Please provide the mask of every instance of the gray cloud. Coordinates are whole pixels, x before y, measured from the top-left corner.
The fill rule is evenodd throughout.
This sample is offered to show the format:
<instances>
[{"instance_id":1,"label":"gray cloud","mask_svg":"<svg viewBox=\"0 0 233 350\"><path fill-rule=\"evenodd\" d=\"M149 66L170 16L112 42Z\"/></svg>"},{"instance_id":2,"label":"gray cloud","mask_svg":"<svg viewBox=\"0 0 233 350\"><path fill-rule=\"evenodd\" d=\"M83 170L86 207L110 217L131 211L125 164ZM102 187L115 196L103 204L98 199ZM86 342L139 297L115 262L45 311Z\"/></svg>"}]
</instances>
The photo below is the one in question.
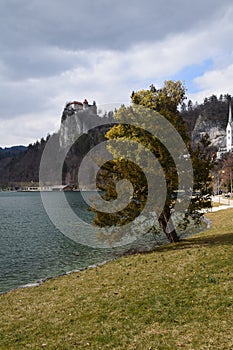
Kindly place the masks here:
<instances>
[{"instance_id":1,"label":"gray cloud","mask_svg":"<svg viewBox=\"0 0 233 350\"><path fill-rule=\"evenodd\" d=\"M32 46L26 49L22 48L15 50L7 51L1 55L4 59L3 63L5 66L5 76L11 80L19 80L25 78L30 78L47 77L55 75L67 70L67 69L71 69L78 65L81 65L87 67L89 62L84 58L82 54L78 54L73 51L65 51L57 47L42 47Z\"/></svg>"},{"instance_id":2,"label":"gray cloud","mask_svg":"<svg viewBox=\"0 0 233 350\"><path fill-rule=\"evenodd\" d=\"M0 42L0 111L0 120L9 120L9 127L5 133L3 124L0 145L7 144L7 135L12 125L10 121L23 120L24 127L14 140L23 139L23 132L28 135L33 130L33 138L38 131L38 137L46 136L46 127L51 127L47 119L60 119L58 113L67 99L88 97L106 102L119 101L123 97L127 98L133 89L146 87L152 82L156 83L181 69L186 65L200 62L217 52L215 46L225 50L227 38L231 36L231 26L216 39L212 23L221 24L232 5L231 0L210 0L190 2L186 0L146 0L142 1L134 0L58 0L0 0L1 19L0 24L1 37ZM42 118L44 123L35 123L37 118ZM10 143L14 138L11 134L8 138ZM35 124L35 129L31 126Z\"/></svg>"},{"instance_id":3,"label":"gray cloud","mask_svg":"<svg viewBox=\"0 0 233 350\"><path fill-rule=\"evenodd\" d=\"M18 0L2 0L0 4L0 11L1 15L0 30L4 34L1 41L5 48L10 47L14 49L35 46L54 46L74 50L93 48L99 48L124 49L140 41L160 40L169 34L199 26L204 21L210 20L213 16L221 14L221 10L232 2L225 0L220 2L216 0L196 1L190 2L186 0L173 0L167 1L159 0L153 1L125 0L78 0L49 0Z\"/></svg>"},{"instance_id":4,"label":"gray cloud","mask_svg":"<svg viewBox=\"0 0 233 350\"><path fill-rule=\"evenodd\" d=\"M195 1L191 3L185 0L172 0L164 2L163 0L149 0L145 1L133 0L124 1L120 0L67 0L39 0L1 0L0 5L1 20L0 25L0 30L2 34L0 42L0 73L10 79L20 79L55 75L79 65L84 65L88 64L81 55L77 56L77 51L88 50L109 50L124 51L137 44L145 41L150 42L161 40L172 34L188 31L192 29L198 30L199 26L216 17L221 17L225 10L227 5L231 4L231 0L222 0L220 5L218 0Z\"/></svg>"}]
</instances>

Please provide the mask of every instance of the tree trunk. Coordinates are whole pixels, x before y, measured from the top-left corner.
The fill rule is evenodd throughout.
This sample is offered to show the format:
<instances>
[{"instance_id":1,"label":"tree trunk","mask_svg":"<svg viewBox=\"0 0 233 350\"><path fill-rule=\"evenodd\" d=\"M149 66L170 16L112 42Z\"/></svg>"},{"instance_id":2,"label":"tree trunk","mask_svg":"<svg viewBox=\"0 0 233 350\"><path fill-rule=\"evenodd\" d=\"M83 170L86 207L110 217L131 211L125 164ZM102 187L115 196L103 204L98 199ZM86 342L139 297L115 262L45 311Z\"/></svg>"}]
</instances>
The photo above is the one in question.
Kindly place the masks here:
<instances>
[{"instance_id":1,"label":"tree trunk","mask_svg":"<svg viewBox=\"0 0 233 350\"><path fill-rule=\"evenodd\" d=\"M166 210L166 207L161 214L158 220L163 230L169 241L169 242L173 243L175 242L179 242L179 236L178 236L171 217L170 211Z\"/></svg>"}]
</instances>

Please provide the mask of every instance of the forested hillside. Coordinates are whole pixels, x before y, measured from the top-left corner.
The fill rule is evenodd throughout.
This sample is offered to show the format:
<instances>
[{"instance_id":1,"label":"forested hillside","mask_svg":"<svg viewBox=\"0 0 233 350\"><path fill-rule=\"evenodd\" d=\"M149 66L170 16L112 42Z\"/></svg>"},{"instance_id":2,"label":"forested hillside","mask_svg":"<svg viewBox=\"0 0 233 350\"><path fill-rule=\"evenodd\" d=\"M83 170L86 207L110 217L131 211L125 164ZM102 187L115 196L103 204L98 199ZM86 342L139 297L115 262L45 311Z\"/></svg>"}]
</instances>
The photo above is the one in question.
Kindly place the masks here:
<instances>
[{"instance_id":1,"label":"forested hillside","mask_svg":"<svg viewBox=\"0 0 233 350\"><path fill-rule=\"evenodd\" d=\"M46 139L42 138L41 140L29 145L30 146L24 148L21 152L16 153L9 152L0 158L0 187L19 187L33 184L38 184L39 180L39 171L40 161L46 144L49 138L53 138L54 144L57 145L54 153L63 151L61 150L59 142L59 132L52 135L48 135ZM103 128L98 127L88 132L88 134L83 134L78 141L70 149L65 160L63 168L63 183L77 184L78 167L83 157L92 147L105 139L104 136L109 127L105 124Z\"/></svg>"},{"instance_id":2,"label":"forested hillside","mask_svg":"<svg viewBox=\"0 0 233 350\"><path fill-rule=\"evenodd\" d=\"M204 99L203 103L194 103L190 100L182 104L180 112L187 125L187 130L193 142L198 143L200 136L204 133L208 133L215 149L223 142L228 118L228 110L231 99L231 95L225 94L218 97L214 95ZM28 147L18 146L4 149L0 148L0 187L9 186L19 186L23 184L37 183L39 180L39 168L41 156L47 141L49 137L57 138L57 146L59 149L59 133L58 133L29 145ZM63 179L64 183L77 183L77 169L84 155L94 146L105 139L105 133L108 129L107 124L103 127L98 127L90 131L82 136L77 143L73 145L68 154L63 169ZM110 117L110 122L113 122Z\"/></svg>"}]
</instances>

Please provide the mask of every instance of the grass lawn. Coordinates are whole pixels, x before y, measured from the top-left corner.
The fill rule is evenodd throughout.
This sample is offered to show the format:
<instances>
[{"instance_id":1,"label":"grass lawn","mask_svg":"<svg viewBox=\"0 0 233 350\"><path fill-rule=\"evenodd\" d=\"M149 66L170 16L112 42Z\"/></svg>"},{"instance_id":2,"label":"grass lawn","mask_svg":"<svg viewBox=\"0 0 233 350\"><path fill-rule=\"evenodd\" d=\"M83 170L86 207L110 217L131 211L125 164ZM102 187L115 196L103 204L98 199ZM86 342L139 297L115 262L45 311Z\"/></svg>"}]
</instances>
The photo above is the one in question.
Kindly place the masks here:
<instances>
[{"instance_id":1,"label":"grass lawn","mask_svg":"<svg viewBox=\"0 0 233 350\"><path fill-rule=\"evenodd\" d=\"M0 345L0 349L51 349L55 350L88 349L166 350L170 349L227 350L233 349L233 210L229 209L206 215L212 220L212 227L205 232L180 243L161 247L152 253L124 257L118 260L99 267L50 280L40 286L14 291L1 295Z\"/></svg>"}]
</instances>

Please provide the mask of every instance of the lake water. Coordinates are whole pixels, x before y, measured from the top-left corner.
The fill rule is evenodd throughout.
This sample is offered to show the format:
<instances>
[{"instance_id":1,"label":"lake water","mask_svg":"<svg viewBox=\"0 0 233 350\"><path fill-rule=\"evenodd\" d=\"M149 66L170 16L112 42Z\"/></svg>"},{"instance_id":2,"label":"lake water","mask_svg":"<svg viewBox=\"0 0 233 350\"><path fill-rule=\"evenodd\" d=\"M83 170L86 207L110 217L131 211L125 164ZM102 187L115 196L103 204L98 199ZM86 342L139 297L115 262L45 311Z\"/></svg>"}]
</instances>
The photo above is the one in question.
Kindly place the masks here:
<instances>
[{"instance_id":1,"label":"lake water","mask_svg":"<svg viewBox=\"0 0 233 350\"><path fill-rule=\"evenodd\" d=\"M1 192L0 195L0 286L0 292L2 292L49 277L64 273L68 271L85 267L91 264L95 264L111 258L117 253L110 250L105 250L95 249L77 244L59 232L50 221L43 207L40 195L40 193L8 192ZM75 199L76 207L85 207L79 192L68 194ZM92 215L86 210L84 210L84 215ZM51 195L56 195L56 193L51 193Z\"/></svg>"},{"instance_id":2,"label":"lake water","mask_svg":"<svg viewBox=\"0 0 233 350\"><path fill-rule=\"evenodd\" d=\"M66 273L70 271L80 269L118 257L131 248L136 248L147 249L155 245L154 236L148 235L126 246L115 248L102 249L94 248L79 244L70 239L61 233L53 224L50 220L43 206L40 193L34 192L0 192L0 293L22 286L40 281L44 279ZM67 199L74 212L77 212L80 217L87 222L91 222L93 218L93 213L87 210L87 206L79 192L71 192L66 193ZM156 239L161 244L168 242L163 233ZM58 196L59 194L55 192L51 192L48 196ZM194 233L193 226L190 232Z\"/></svg>"},{"instance_id":3,"label":"lake water","mask_svg":"<svg viewBox=\"0 0 233 350\"><path fill-rule=\"evenodd\" d=\"M125 250L129 250L129 246L121 248L103 249L96 249L76 243L65 236L53 225L46 213L42 204L40 193L32 192L0 192L0 289L0 293L11 289L74 270L87 267L87 266L100 263L118 256ZM93 213L89 211L79 192L70 192L65 195L74 210L78 210L86 221L91 220ZM48 195L55 196L59 194L55 192ZM146 244L150 241L149 237Z\"/></svg>"}]
</instances>

